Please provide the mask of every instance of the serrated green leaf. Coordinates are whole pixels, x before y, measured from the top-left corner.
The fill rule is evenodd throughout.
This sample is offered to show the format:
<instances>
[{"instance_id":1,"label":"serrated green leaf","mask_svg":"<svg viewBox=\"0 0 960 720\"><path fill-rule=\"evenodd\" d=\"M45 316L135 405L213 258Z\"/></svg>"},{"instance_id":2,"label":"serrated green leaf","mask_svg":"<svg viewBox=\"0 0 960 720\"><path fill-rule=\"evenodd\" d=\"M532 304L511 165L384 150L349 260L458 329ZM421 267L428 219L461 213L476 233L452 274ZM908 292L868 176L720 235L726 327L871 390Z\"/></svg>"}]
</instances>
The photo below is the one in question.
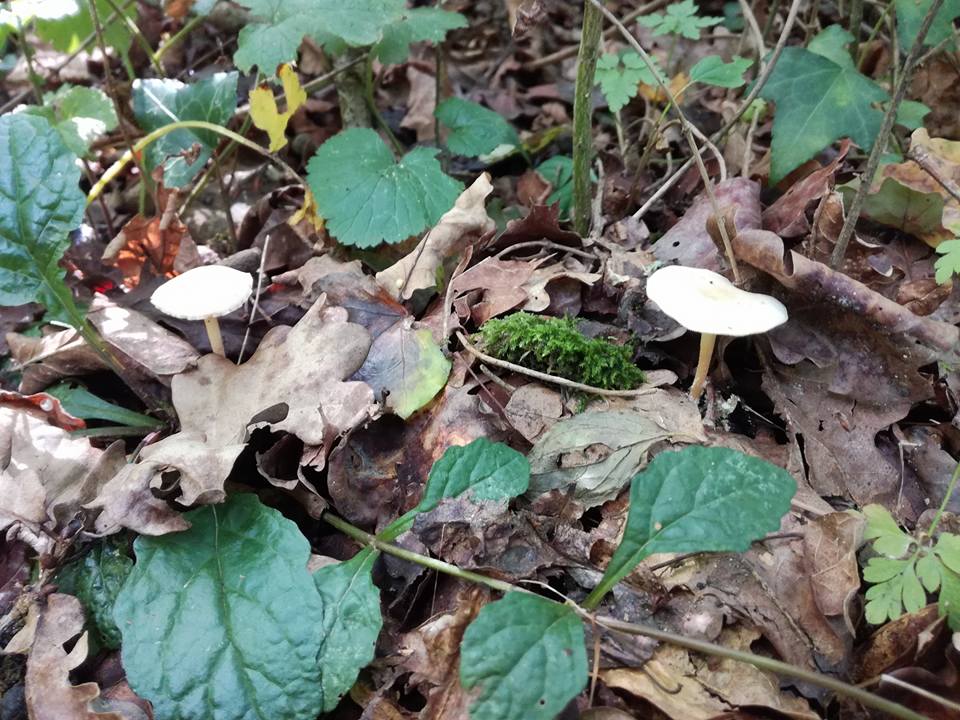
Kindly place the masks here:
<instances>
[{"instance_id":1,"label":"serrated green leaf","mask_svg":"<svg viewBox=\"0 0 960 720\"><path fill-rule=\"evenodd\" d=\"M435 342L431 331L427 328L413 329L401 321L399 325L379 335L374 342L363 365L353 379L364 381L372 388L377 397L385 397L385 410L406 419L432 400L445 385L452 365Z\"/></svg>"},{"instance_id":2,"label":"serrated green leaf","mask_svg":"<svg viewBox=\"0 0 960 720\"><path fill-rule=\"evenodd\" d=\"M586 685L588 667L582 623L572 608L527 593L511 592L499 601L486 605L464 633L461 649L460 680L464 688L478 693L470 706L470 720L552 720Z\"/></svg>"},{"instance_id":3,"label":"serrated green leaf","mask_svg":"<svg viewBox=\"0 0 960 720\"><path fill-rule=\"evenodd\" d=\"M406 11L404 0L282 0L241 0L240 4L250 9L253 20L240 31L234 62L241 71L249 72L254 65L265 75L273 75L281 64L296 60L298 49L304 37L311 36L320 43L332 36L351 46L367 46L378 42L387 26L401 19Z\"/></svg>"},{"instance_id":4,"label":"serrated green leaf","mask_svg":"<svg viewBox=\"0 0 960 720\"><path fill-rule=\"evenodd\" d=\"M117 126L117 117L111 100L99 89L78 86L64 85L57 92L44 95L44 106L27 106L21 111L46 118L57 131L67 148L79 157L87 155L91 142Z\"/></svg>"},{"instance_id":5,"label":"serrated green leaf","mask_svg":"<svg viewBox=\"0 0 960 720\"><path fill-rule=\"evenodd\" d=\"M953 275L960 273L960 238L941 242L937 247L935 252L941 256L935 261L935 279L938 284L943 284L949 281Z\"/></svg>"},{"instance_id":6,"label":"serrated green leaf","mask_svg":"<svg viewBox=\"0 0 960 720\"><path fill-rule=\"evenodd\" d=\"M934 551L944 565L953 572L960 574L960 536L949 533L941 533L938 538L935 546Z\"/></svg>"},{"instance_id":7,"label":"serrated green leaf","mask_svg":"<svg viewBox=\"0 0 960 720\"><path fill-rule=\"evenodd\" d=\"M915 567L916 575L925 590L930 593L936 592L940 585L941 568L941 564L937 556L932 553L926 552L920 556L916 563Z\"/></svg>"},{"instance_id":8,"label":"serrated green leaf","mask_svg":"<svg viewBox=\"0 0 960 720\"><path fill-rule=\"evenodd\" d=\"M426 512L436 507L443 498L456 498L467 491L474 499L494 501L511 499L527 491L530 475L530 467L526 458L520 453L501 443L494 443L484 438L479 438L467 445L449 447L431 469L422 499L416 508L417 512Z\"/></svg>"},{"instance_id":9,"label":"serrated green leaf","mask_svg":"<svg viewBox=\"0 0 960 720\"><path fill-rule=\"evenodd\" d=\"M866 151L871 149L879 131L883 115L882 110L875 105L889 101L889 96L881 87L849 65L841 65L821 55L799 47L787 47L783 51L768 81L761 91L760 96L777 104L774 118L770 182L774 185L790 172L840 138L848 137Z\"/></svg>"},{"instance_id":10,"label":"serrated green leaf","mask_svg":"<svg viewBox=\"0 0 960 720\"><path fill-rule=\"evenodd\" d=\"M117 599L114 616L123 636L122 657L128 680L137 694L151 702L157 720L200 718L207 720L267 719L314 720L323 701L317 662L324 611L313 578L306 568L310 548L297 526L250 494L232 496L225 504L200 508L185 514L192 526L188 531L156 537L141 536L135 543L136 563Z\"/></svg>"},{"instance_id":11,"label":"serrated green leaf","mask_svg":"<svg viewBox=\"0 0 960 720\"><path fill-rule=\"evenodd\" d=\"M692 81L720 87L731 88L740 87L746 83L744 74L752 65L754 61L740 57L734 57L729 63L725 63L719 55L711 55L704 58L691 68L689 76Z\"/></svg>"},{"instance_id":12,"label":"serrated green leaf","mask_svg":"<svg viewBox=\"0 0 960 720\"><path fill-rule=\"evenodd\" d=\"M89 0L60 0L54 3L36 3L35 7L49 6L52 12L38 12L35 28L38 37L49 43L60 52L71 53L79 49L81 45L94 31L94 24L89 9ZM124 17L114 17L114 8L108 0L96 0L96 7L102 24L104 42L123 56L128 52L132 39L131 31ZM129 4L123 11L123 16L130 20L135 19L137 9L135 4ZM126 3L115 3L118 7Z\"/></svg>"},{"instance_id":13,"label":"serrated green leaf","mask_svg":"<svg viewBox=\"0 0 960 720\"><path fill-rule=\"evenodd\" d=\"M323 694L321 712L329 712L335 708L344 694L352 687L360 670L371 662L375 654L376 641L382 625L379 591L372 581L371 570L378 554L367 547L348 561L324 567L316 571L313 577L322 602L323 614L321 640L318 662L321 674L320 682Z\"/></svg>"},{"instance_id":14,"label":"serrated green leaf","mask_svg":"<svg viewBox=\"0 0 960 720\"><path fill-rule=\"evenodd\" d=\"M698 7L693 0L684 0L667 6L665 13L652 13L638 18L637 22L646 27L652 28L654 36L669 34L676 34L691 40L699 40L701 28L709 27L724 22L722 17L701 17L697 15Z\"/></svg>"},{"instance_id":15,"label":"serrated green leaf","mask_svg":"<svg viewBox=\"0 0 960 720\"><path fill-rule=\"evenodd\" d=\"M85 197L79 187L80 171L76 164L77 158L64 144L60 136L46 119L22 113L0 115L0 305L17 305L33 302L43 303L52 318L69 319L79 317L79 313L63 280L64 272L58 265L69 244L68 234L80 225L85 207Z\"/></svg>"},{"instance_id":16,"label":"serrated green leaf","mask_svg":"<svg viewBox=\"0 0 960 720\"><path fill-rule=\"evenodd\" d=\"M923 20L930 8L932 0L894 0L898 40L903 53L909 52L914 43ZM924 40L924 46L933 46L952 37L953 33L953 20L960 15L960 0L945 0L934 19Z\"/></svg>"},{"instance_id":17,"label":"serrated green leaf","mask_svg":"<svg viewBox=\"0 0 960 720\"><path fill-rule=\"evenodd\" d=\"M237 72L219 73L190 85L171 79L139 79L133 82L133 108L136 119L142 129L148 132L181 120L205 121L217 125L226 125L236 111L237 103ZM209 131L186 128L174 131L160 138L147 148L145 155L148 172L162 163L164 167L164 185L173 188L181 188L190 182L204 166L219 142L221 136ZM189 160L183 155L199 146L197 158Z\"/></svg>"},{"instance_id":18,"label":"serrated green leaf","mask_svg":"<svg viewBox=\"0 0 960 720\"><path fill-rule=\"evenodd\" d=\"M502 145L518 146L520 142L517 132L501 115L477 103L454 97L441 102L435 110L436 117L450 130L446 143L449 150L455 154L471 157L476 157L490 153Z\"/></svg>"},{"instance_id":19,"label":"serrated green leaf","mask_svg":"<svg viewBox=\"0 0 960 720\"><path fill-rule=\"evenodd\" d=\"M652 73L638 53L631 50L626 50L617 54L607 53L601 56L597 63L595 79L600 86L611 112L617 112L625 106L637 95L640 82L652 85L657 84L658 80L656 75Z\"/></svg>"},{"instance_id":20,"label":"serrated green leaf","mask_svg":"<svg viewBox=\"0 0 960 720\"><path fill-rule=\"evenodd\" d=\"M895 620L903 614L902 597L902 574L897 574L893 579L871 586L865 594L865 617L870 624L879 625L885 623L888 619Z\"/></svg>"},{"instance_id":21,"label":"serrated green leaf","mask_svg":"<svg viewBox=\"0 0 960 720\"><path fill-rule=\"evenodd\" d=\"M65 410L76 418L106 420L121 425L132 427L157 427L162 423L157 419L108 402L94 395L84 388L79 386L73 386L64 382L45 389L46 393L60 400Z\"/></svg>"},{"instance_id":22,"label":"serrated green leaf","mask_svg":"<svg viewBox=\"0 0 960 720\"><path fill-rule=\"evenodd\" d=\"M947 616L950 628L955 632L960 631L960 575L944 567L941 574L941 588L938 600L940 616Z\"/></svg>"},{"instance_id":23,"label":"serrated green leaf","mask_svg":"<svg viewBox=\"0 0 960 720\"><path fill-rule=\"evenodd\" d=\"M328 232L343 244L366 248L385 242L395 243L417 234L437 221L452 206L463 188L462 184L443 173L436 158L437 150L424 147L415 148L396 163L390 150L374 130L363 128L354 128L339 133L325 142L308 164L308 181L320 215L326 219Z\"/></svg>"},{"instance_id":24,"label":"serrated green leaf","mask_svg":"<svg viewBox=\"0 0 960 720\"><path fill-rule=\"evenodd\" d=\"M415 42L428 41L435 43L441 42L450 30L467 27L467 20L462 14L431 7L425 7L405 10L402 17L384 28L382 38L373 51L384 64L398 64L404 62L408 57L411 44Z\"/></svg>"},{"instance_id":25,"label":"serrated green leaf","mask_svg":"<svg viewBox=\"0 0 960 720\"><path fill-rule=\"evenodd\" d=\"M630 508L624 535L605 572L601 586L610 587L624 578L645 558L656 553L746 551L753 541L779 528L781 518L789 509L791 499L796 491L796 481L784 470L763 460L727 448L690 446L679 451L660 453L644 471L633 478L630 493Z\"/></svg>"},{"instance_id":26,"label":"serrated green leaf","mask_svg":"<svg viewBox=\"0 0 960 720\"><path fill-rule=\"evenodd\" d=\"M886 582L897 576L901 575L907 566L909 561L905 559L882 557L872 557L868 561L863 571L864 580L870 583L879 583Z\"/></svg>"},{"instance_id":27,"label":"serrated green leaf","mask_svg":"<svg viewBox=\"0 0 960 720\"><path fill-rule=\"evenodd\" d=\"M114 604L122 586L133 566L133 561L112 541L104 540L96 543L90 551L80 559L65 566L57 575L55 581L60 592L76 596L87 610L87 627L93 631L99 644L107 649L118 649L120 645L120 632L113 618Z\"/></svg>"},{"instance_id":28,"label":"serrated green leaf","mask_svg":"<svg viewBox=\"0 0 960 720\"><path fill-rule=\"evenodd\" d=\"M890 558L899 558L905 555L914 539L902 530L888 510L879 504L869 504L863 508L862 512L867 521L864 531L864 540L874 540L874 549L880 554Z\"/></svg>"}]
</instances>

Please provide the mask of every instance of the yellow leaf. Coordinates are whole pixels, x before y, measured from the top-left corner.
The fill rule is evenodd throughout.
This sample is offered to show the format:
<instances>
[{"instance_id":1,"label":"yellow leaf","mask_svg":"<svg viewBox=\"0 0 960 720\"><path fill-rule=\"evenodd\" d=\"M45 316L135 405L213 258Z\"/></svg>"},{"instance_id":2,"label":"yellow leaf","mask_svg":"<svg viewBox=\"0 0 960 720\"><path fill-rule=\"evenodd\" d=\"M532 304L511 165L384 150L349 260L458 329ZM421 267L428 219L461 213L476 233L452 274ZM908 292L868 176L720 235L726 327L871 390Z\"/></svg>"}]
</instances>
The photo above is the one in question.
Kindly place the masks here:
<instances>
[{"instance_id":1,"label":"yellow leaf","mask_svg":"<svg viewBox=\"0 0 960 720\"><path fill-rule=\"evenodd\" d=\"M667 101L667 97L660 85L653 85L641 84L638 91L646 98L652 102L663 103ZM674 76L670 81L668 86L672 95L679 101L683 90L689 85L689 78L682 72Z\"/></svg>"},{"instance_id":2,"label":"yellow leaf","mask_svg":"<svg viewBox=\"0 0 960 720\"><path fill-rule=\"evenodd\" d=\"M302 206L290 216L287 223L291 226L295 226L300 222L304 220L309 221L317 232L323 231L324 227L324 219L318 214L314 197L311 191L307 189L305 195L304 202Z\"/></svg>"},{"instance_id":3,"label":"yellow leaf","mask_svg":"<svg viewBox=\"0 0 960 720\"><path fill-rule=\"evenodd\" d=\"M287 64L281 66L279 73L284 90L287 107L286 112L280 113L272 90L267 85L261 85L250 92L250 116L255 126L267 133L270 139L269 151L276 152L287 144L285 133L287 125L294 112L305 103L307 95L301 86L295 71Z\"/></svg>"}]
</instances>

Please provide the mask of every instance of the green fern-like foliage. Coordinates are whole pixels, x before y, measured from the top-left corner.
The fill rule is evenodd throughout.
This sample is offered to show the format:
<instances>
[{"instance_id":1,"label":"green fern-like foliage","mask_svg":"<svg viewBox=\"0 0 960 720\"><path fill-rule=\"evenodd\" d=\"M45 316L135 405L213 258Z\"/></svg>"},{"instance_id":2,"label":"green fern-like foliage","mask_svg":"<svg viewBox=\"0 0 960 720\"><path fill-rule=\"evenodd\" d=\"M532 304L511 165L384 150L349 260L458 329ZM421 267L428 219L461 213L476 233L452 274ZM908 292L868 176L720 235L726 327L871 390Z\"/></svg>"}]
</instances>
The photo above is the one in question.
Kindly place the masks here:
<instances>
[{"instance_id":1,"label":"green fern-like foliage","mask_svg":"<svg viewBox=\"0 0 960 720\"><path fill-rule=\"evenodd\" d=\"M523 312L517 312L505 318L489 320L480 329L478 334L484 351L499 358L525 367L604 389L632 389L645 381L644 373L631 362L631 348L600 339L591 339L579 332L573 319L543 317Z\"/></svg>"}]
</instances>

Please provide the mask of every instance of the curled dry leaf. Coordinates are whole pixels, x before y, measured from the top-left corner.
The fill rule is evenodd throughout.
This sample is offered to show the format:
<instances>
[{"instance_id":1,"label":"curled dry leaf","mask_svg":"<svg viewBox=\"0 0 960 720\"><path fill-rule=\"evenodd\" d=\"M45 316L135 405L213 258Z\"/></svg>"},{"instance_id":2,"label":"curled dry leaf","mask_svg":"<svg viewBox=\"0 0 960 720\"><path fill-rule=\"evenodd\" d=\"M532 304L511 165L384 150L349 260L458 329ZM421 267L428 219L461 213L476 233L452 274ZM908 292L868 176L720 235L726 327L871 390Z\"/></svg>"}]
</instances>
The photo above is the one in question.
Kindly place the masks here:
<instances>
[{"instance_id":1,"label":"curled dry leaf","mask_svg":"<svg viewBox=\"0 0 960 720\"><path fill-rule=\"evenodd\" d=\"M944 322L918 316L859 282L831 269L826 265L809 259L785 247L781 237L766 230L747 230L738 233L732 241L737 258L771 275L787 288L803 295L805 299L826 302L852 313L864 316L892 333L903 333L935 349L947 352L955 351L960 340L960 331L957 327Z\"/></svg>"},{"instance_id":2,"label":"curled dry leaf","mask_svg":"<svg viewBox=\"0 0 960 720\"><path fill-rule=\"evenodd\" d=\"M445 260L459 253L467 246L495 228L494 221L486 214L485 199L493 190L489 174L483 172L457 199L453 207L442 216L436 226L425 235L412 252L387 269L377 273L376 279L390 295L399 300L409 300L415 291L435 287L439 271Z\"/></svg>"},{"instance_id":3,"label":"curled dry leaf","mask_svg":"<svg viewBox=\"0 0 960 720\"><path fill-rule=\"evenodd\" d=\"M18 538L31 545L41 554L53 551L57 534L81 512L84 504L92 500L109 480L125 466L123 443L118 441L105 451L93 447L87 439L73 438L64 430L23 411L3 406L0 410L0 531L6 531L8 538Z\"/></svg>"},{"instance_id":4,"label":"curled dry leaf","mask_svg":"<svg viewBox=\"0 0 960 720\"><path fill-rule=\"evenodd\" d=\"M321 470L337 438L369 420L376 412L372 390L366 383L346 380L362 366L371 344L369 333L361 326L348 322L346 310L329 306L322 295L295 327L278 326L269 331L250 360L239 366L214 353L200 358L196 368L178 375L172 382L173 403L181 423L181 431L143 450L142 464L129 466L104 491L130 486L132 476L146 476L149 485L159 486L161 475L173 472L179 475L180 503L188 505L222 502L225 496L224 483L253 430L260 428L293 434L303 443L305 462ZM125 518L117 519L126 526Z\"/></svg>"},{"instance_id":5,"label":"curled dry leaf","mask_svg":"<svg viewBox=\"0 0 960 720\"><path fill-rule=\"evenodd\" d=\"M819 609L826 617L843 616L852 637L856 634L851 605L860 587L859 566L856 553L862 543L865 520L861 515L843 512L834 512L811 521L804 534L805 557L814 598Z\"/></svg>"},{"instance_id":6,"label":"curled dry leaf","mask_svg":"<svg viewBox=\"0 0 960 720\"><path fill-rule=\"evenodd\" d=\"M45 393L39 393L31 395L23 395L12 391L0 390L0 406L25 412L43 421L67 431L73 431L85 428L86 424L84 420L74 417L65 411L59 399Z\"/></svg>"},{"instance_id":7,"label":"curled dry leaf","mask_svg":"<svg viewBox=\"0 0 960 720\"><path fill-rule=\"evenodd\" d=\"M83 663L88 652L88 635L83 631L84 613L80 601L69 595L54 593L31 606L26 626L11 641L6 652L28 652L25 681L26 700L29 716L38 720L129 720L119 712L96 712L90 705L100 697L100 690L96 683L72 684L69 673ZM68 652L65 646L78 636L78 640Z\"/></svg>"}]
</instances>

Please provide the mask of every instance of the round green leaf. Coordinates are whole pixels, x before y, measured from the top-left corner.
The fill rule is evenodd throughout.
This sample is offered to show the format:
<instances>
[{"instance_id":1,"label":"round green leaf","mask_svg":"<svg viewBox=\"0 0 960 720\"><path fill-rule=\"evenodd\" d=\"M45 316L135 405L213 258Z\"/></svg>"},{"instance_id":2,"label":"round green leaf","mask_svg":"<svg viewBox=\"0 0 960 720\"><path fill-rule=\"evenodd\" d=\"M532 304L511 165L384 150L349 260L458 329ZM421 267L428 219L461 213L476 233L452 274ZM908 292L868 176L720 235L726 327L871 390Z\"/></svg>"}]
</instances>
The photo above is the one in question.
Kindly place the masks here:
<instances>
[{"instance_id":1,"label":"round green leaf","mask_svg":"<svg viewBox=\"0 0 960 720\"><path fill-rule=\"evenodd\" d=\"M114 615L123 637L122 659L130 684L138 694L152 702L156 720L202 719L207 720L313 720L321 709L322 694L317 660L323 611L313 579L306 569L310 545L293 523L249 494L235 496L223 505L205 507L185 514L192 526L188 531L156 537L141 536L135 543L137 562L117 598Z\"/></svg>"},{"instance_id":2,"label":"round green leaf","mask_svg":"<svg viewBox=\"0 0 960 720\"><path fill-rule=\"evenodd\" d=\"M449 150L455 154L474 157L491 153L500 146L517 146L520 142L516 130L499 114L477 103L460 98L451 97L436 106L435 115L450 131L446 143Z\"/></svg>"},{"instance_id":3,"label":"round green leaf","mask_svg":"<svg viewBox=\"0 0 960 720\"><path fill-rule=\"evenodd\" d=\"M76 596L80 600L87 612L87 626L91 626L99 643L110 650L120 648L120 634L113 617L114 603L122 585L131 570L133 562L117 545L109 541L100 541L82 558L66 566L56 576L57 591Z\"/></svg>"},{"instance_id":4,"label":"round green leaf","mask_svg":"<svg viewBox=\"0 0 960 720\"><path fill-rule=\"evenodd\" d=\"M485 606L464 633L461 649L460 680L466 690L476 689L477 695L470 707L470 720L552 720L586 685L588 669L582 622L571 608L528 593L512 592L500 600Z\"/></svg>"},{"instance_id":5,"label":"round green leaf","mask_svg":"<svg viewBox=\"0 0 960 720\"><path fill-rule=\"evenodd\" d=\"M366 248L385 242L395 243L417 234L437 221L452 206L463 188L461 184L443 173L436 158L437 150L423 147L417 148L408 153L398 162L376 132L366 128L354 128L339 133L325 142L308 164L308 182L321 216L326 219L329 232L343 244Z\"/></svg>"}]
</instances>

